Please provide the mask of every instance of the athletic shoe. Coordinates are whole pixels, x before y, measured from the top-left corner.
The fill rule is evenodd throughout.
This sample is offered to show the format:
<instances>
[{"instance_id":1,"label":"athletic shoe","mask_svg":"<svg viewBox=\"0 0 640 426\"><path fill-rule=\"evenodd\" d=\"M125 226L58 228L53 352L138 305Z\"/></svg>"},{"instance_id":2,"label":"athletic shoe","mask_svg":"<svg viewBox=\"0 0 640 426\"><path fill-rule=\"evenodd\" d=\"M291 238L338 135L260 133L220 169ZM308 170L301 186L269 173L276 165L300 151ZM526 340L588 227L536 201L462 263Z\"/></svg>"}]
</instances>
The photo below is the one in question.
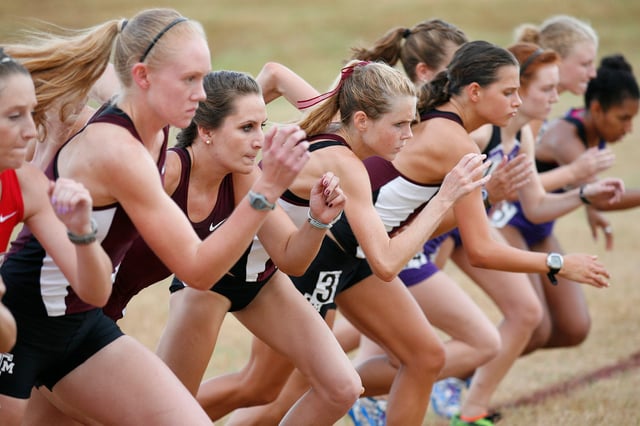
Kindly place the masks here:
<instances>
[{"instance_id":1,"label":"athletic shoe","mask_svg":"<svg viewBox=\"0 0 640 426\"><path fill-rule=\"evenodd\" d=\"M386 401L387 400L369 397L364 397L357 400L349 411L348 414L355 426L384 426L386 422Z\"/></svg>"},{"instance_id":2,"label":"athletic shoe","mask_svg":"<svg viewBox=\"0 0 640 426\"><path fill-rule=\"evenodd\" d=\"M348 412L348 415L351 419L354 425L355 426L368 426L368 419L366 418L360 403L360 399L357 399L353 405Z\"/></svg>"},{"instance_id":3,"label":"athletic shoe","mask_svg":"<svg viewBox=\"0 0 640 426\"><path fill-rule=\"evenodd\" d=\"M468 387L467 381L462 380L454 377L450 377L434 383L430 399L432 408L437 415L446 418L451 418L456 414L460 412L462 391Z\"/></svg>"},{"instance_id":4,"label":"athletic shoe","mask_svg":"<svg viewBox=\"0 0 640 426\"><path fill-rule=\"evenodd\" d=\"M454 415L451 420L450 426L493 426L500 420L502 416L499 412L493 412L495 413L488 414L484 417L479 419L472 422L466 421L461 419L459 414Z\"/></svg>"}]
</instances>

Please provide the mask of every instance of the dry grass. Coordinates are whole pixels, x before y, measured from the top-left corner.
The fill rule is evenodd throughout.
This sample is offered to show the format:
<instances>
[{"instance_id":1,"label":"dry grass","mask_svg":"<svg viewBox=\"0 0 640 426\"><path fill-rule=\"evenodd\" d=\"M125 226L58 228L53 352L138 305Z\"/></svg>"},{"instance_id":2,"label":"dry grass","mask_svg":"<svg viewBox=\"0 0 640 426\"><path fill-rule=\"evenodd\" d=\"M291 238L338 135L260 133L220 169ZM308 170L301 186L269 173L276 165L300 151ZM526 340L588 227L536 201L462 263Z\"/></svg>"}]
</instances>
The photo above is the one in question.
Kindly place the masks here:
<instances>
[{"instance_id":1,"label":"dry grass","mask_svg":"<svg viewBox=\"0 0 640 426\"><path fill-rule=\"evenodd\" d=\"M640 2L633 0L614 0L599 2L579 0L522 2L503 0L421 0L371 1L357 0L301 2L290 0L259 1L247 0L204 2L185 0L180 2L160 1L26 0L19 2L4 1L0 5L0 40L5 40L19 29L35 23L31 17L74 28L93 25L110 18L127 17L146 7L169 6L202 21L210 40L214 67L246 71L255 75L265 61L274 60L288 64L321 90L330 84L351 46L370 43L391 26L410 26L427 17L439 17L460 26L472 38L482 38L503 45L511 43L513 27L524 22L539 22L551 14L568 13L590 21L601 35L600 54L624 52L636 70L640 70L640 53L636 45L640 37L637 21L640 16ZM589 235L581 211L570 215L559 221L557 232L567 252L583 251L598 253L613 274L612 287L606 290L585 289L593 317L593 329L587 341L576 349L541 351L519 360L497 393L495 403L505 404L543 389L626 359L640 350L640 289L637 282L639 276L640 230L635 222L640 218L638 210L609 214L616 230L616 246L613 252L605 252L601 243L594 243ZM532 404L504 409L505 425L640 425L640 369L635 368L596 379L567 392ZM166 285L161 284L146 290L132 302L126 319L122 321L123 328L151 348L155 346L166 318L168 293ZM232 316L228 316L207 374L211 376L242 366L247 356L249 335ZM637 131L616 148L618 162L609 174L624 178L628 187L640 187L638 135ZM477 289L451 265L449 270L495 318L495 309ZM270 117L275 120L290 120L295 112L281 101L270 105ZM556 116L569 105L580 105L580 99L566 95L556 109ZM430 413L425 423L445 426Z\"/></svg>"}]
</instances>

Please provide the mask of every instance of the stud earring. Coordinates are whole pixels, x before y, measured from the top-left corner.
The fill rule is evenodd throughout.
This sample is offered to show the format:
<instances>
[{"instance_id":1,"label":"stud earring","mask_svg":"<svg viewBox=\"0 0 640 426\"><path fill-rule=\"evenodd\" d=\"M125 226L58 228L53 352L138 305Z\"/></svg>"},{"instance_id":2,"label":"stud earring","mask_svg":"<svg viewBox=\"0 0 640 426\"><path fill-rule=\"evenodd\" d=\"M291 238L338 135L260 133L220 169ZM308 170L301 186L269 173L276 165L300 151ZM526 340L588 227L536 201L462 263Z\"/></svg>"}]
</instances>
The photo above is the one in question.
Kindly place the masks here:
<instances>
[{"instance_id":1,"label":"stud earring","mask_svg":"<svg viewBox=\"0 0 640 426\"><path fill-rule=\"evenodd\" d=\"M208 146L209 145L211 144L211 140L210 139L206 139L205 142Z\"/></svg>"}]
</instances>

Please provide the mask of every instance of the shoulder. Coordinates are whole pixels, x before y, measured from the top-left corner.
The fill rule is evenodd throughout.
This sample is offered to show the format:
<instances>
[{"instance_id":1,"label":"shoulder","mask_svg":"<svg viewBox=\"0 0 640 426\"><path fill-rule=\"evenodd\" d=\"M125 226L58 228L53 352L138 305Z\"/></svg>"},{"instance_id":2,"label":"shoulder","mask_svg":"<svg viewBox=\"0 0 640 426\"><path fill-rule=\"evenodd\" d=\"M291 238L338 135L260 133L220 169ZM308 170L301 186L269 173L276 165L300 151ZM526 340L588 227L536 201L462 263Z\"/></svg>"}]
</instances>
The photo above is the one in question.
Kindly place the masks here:
<instances>
[{"instance_id":1,"label":"shoulder","mask_svg":"<svg viewBox=\"0 0 640 426\"><path fill-rule=\"evenodd\" d=\"M30 163L24 163L20 168L16 169L16 174L22 191L29 190L33 188L38 188L40 189L48 186L48 179L40 169Z\"/></svg>"},{"instance_id":2,"label":"shoulder","mask_svg":"<svg viewBox=\"0 0 640 426\"><path fill-rule=\"evenodd\" d=\"M39 168L29 163L25 163L20 168L16 169L16 173L22 195L24 207L24 219L27 220L27 218L38 212L42 207L43 203L48 203L48 198L49 180Z\"/></svg>"},{"instance_id":3,"label":"shoulder","mask_svg":"<svg viewBox=\"0 0 640 426\"><path fill-rule=\"evenodd\" d=\"M332 164L337 167L349 167L356 163L363 163L353 152L348 146L333 140L319 140L310 144L310 158L309 162L313 164L326 163Z\"/></svg>"},{"instance_id":4,"label":"shoulder","mask_svg":"<svg viewBox=\"0 0 640 426\"><path fill-rule=\"evenodd\" d=\"M552 148L556 148L560 145L571 139L578 140L577 127L563 118L557 118L550 122L546 127L544 131L539 138L538 143L541 147Z\"/></svg>"},{"instance_id":5,"label":"shoulder","mask_svg":"<svg viewBox=\"0 0 640 426\"><path fill-rule=\"evenodd\" d=\"M111 167L134 168L149 165L157 169L155 162L146 146L140 140L133 136L129 130L123 127L109 123L92 123L77 136L78 140L71 141L73 145L69 147L77 153L79 161L89 161L93 163L107 165ZM160 132L156 135L159 139L164 137ZM73 157L68 159L73 161Z\"/></svg>"},{"instance_id":6,"label":"shoulder","mask_svg":"<svg viewBox=\"0 0 640 426\"><path fill-rule=\"evenodd\" d=\"M317 152L319 153L324 151L321 156L316 156L315 151L311 156L309 167L315 170L314 176L319 178L325 172L330 171L340 178L340 186L349 193L356 188L364 189L362 185L369 185L368 173L363 161L359 158L347 147L338 145L325 148Z\"/></svg>"}]
</instances>

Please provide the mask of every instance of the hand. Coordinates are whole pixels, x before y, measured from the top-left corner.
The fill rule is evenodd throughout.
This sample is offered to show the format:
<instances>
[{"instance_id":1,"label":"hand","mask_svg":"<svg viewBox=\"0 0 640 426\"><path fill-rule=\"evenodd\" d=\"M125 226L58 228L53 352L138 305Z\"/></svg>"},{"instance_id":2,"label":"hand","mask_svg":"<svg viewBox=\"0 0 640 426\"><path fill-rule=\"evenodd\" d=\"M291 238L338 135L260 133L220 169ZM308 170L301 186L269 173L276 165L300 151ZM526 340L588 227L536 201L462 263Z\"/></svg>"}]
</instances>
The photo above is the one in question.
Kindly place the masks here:
<instances>
[{"instance_id":1,"label":"hand","mask_svg":"<svg viewBox=\"0 0 640 426\"><path fill-rule=\"evenodd\" d=\"M605 240L605 249L609 251L613 249L613 242L614 238L613 234L613 230L610 223L603 213L592 206L586 206L586 210L587 218L593 239L597 242L598 236L598 228L602 229Z\"/></svg>"},{"instance_id":2,"label":"hand","mask_svg":"<svg viewBox=\"0 0 640 426\"><path fill-rule=\"evenodd\" d=\"M609 287L609 280L610 276L603 264L597 261L597 256L593 255L579 254L568 254L564 256L564 264L558 275L564 278L577 282L591 285L598 288Z\"/></svg>"},{"instance_id":3,"label":"hand","mask_svg":"<svg viewBox=\"0 0 640 426\"><path fill-rule=\"evenodd\" d=\"M468 153L462 157L456 166L446 175L438 192L438 196L444 200L448 200L453 204L460 198L466 195L485 184L491 178L490 173L483 177L484 172L490 167L490 162L483 162L486 156L482 154L472 153Z\"/></svg>"},{"instance_id":4,"label":"hand","mask_svg":"<svg viewBox=\"0 0 640 426\"><path fill-rule=\"evenodd\" d=\"M90 193L82 184L71 179L61 177L54 182L50 182L49 194L52 205L59 219L64 223L68 230L75 234L82 235L87 234L91 232L91 223L92 199Z\"/></svg>"},{"instance_id":5,"label":"hand","mask_svg":"<svg viewBox=\"0 0 640 426\"><path fill-rule=\"evenodd\" d=\"M615 154L609 148L601 149L597 147L592 147L583 152L579 157L574 160L571 164L575 178L576 183L587 181L594 178L598 174L610 168L615 163Z\"/></svg>"},{"instance_id":6,"label":"hand","mask_svg":"<svg viewBox=\"0 0 640 426\"><path fill-rule=\"evenodd\" d=\"M529 182L533 172L532 162L526 154L520 154L511 160L505 155L500 163L491 173L492 177L485 187L488 193L490 204L494 205L504 200L513 201L517 199L517 190Z\"/></svg>"},{"instance_id":7,"label":"hand","mask_svg":"<svg viewBox=\"0 0 640 426\"><path fill-rule=\"evenodd\" d=\"M326 172L313 187L310 194L310 210L312 217L323 223L331 223L342 211L346 201L346 197L339 185L339 178L330 172Z\"/></svg>"},{"instance_id":8,"label":"hand","mask_svg":"<svg viewBox=\"0 0 640 426\"><path fill-rule=\"evenodd\" d=\"M271 202L275 202L280 196L291 184L309 159L308 142L304 140L307 134L295 125L287 125L285 126L274 126L266 133L262 154L262 176L254 186L253 190L262 194Z\"/></svg>"},{"instance_id":9,"label":"hand","mask_svg":"<svg viewBox=\"0 0 640 426\"><path fill-rule=\"evenodd\" d=\"M621 200L624 193L624 183L622 180L615 178L605 178L585 185L583 194L595 208L604 208Z\"/></svg>"}]
</instances>

